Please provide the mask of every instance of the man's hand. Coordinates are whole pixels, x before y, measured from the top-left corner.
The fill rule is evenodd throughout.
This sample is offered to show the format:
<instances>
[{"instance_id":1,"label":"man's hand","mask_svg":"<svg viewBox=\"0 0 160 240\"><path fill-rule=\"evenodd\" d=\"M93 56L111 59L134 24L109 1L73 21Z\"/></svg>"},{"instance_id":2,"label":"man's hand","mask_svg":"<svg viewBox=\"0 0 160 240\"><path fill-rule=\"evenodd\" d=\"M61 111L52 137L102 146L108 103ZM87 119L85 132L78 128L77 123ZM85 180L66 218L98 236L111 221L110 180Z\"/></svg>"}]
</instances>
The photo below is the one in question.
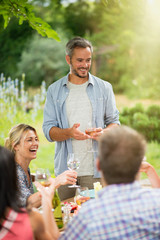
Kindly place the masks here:
<instances>
[{"instance_id":1,"label":"man's hand","mask_svg":"<svg viewBox=\"0 0 160 240\"><path fill-rule=\"evenodd\" d=\"M99 137L102 135L103 131L103 130L100 126L99 128L95 128L94 131L96 132L92 133L91 138L94 140L98 141Z\"/></svg>"},{"instance_id":2,"label":"man's hand","mask_svg":"<svg viewBox=\"0 0 160 240\"><path fill-rule=\"evenodd\" d=\"M66 170L66 171L59 175L55 178L55 187L57 188L62 185L71 184L76 184L77 178L77 172L73 170L72 171L70 170Z\"/></svg>"},{"instance_id":3,"label":"man's hand","mask_svg":"<svg viewBox=\"0 0 160 240\"><path fill-rule=\"evenodd\" d=\"M104 133L103 132L110 130L112 127L117 127L120 125L112 123L110 124L104 129L100 128L102 127L96 128L93 130L97 132L93 133L92 132L91 138L98 141L100 136Z\"/></svg>"},{"instance_id":4,"label":"man's hand","mask_svg":"<svg viewBox=\"0 0 160 240\"><path fill-rule=\"evenodd\" d=\"M73 138L77 140L85 140L91 138L90 136L82 132L78 129L80 125L79 123L75 123L71 129L70 130L70 134L71 138Z\"/></svg>"}]
</instances>

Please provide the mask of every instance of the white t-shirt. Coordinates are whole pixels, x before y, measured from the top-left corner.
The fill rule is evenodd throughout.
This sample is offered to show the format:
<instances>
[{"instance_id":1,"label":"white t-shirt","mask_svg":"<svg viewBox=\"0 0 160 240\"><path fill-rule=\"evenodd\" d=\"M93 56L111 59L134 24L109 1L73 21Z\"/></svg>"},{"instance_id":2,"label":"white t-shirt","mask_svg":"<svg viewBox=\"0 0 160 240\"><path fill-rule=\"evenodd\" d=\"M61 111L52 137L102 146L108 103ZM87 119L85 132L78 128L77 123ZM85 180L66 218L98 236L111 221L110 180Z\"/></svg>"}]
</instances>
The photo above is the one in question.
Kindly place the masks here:
<instances>
[{"instance_id":1,"label":"white t-shirt","mask_svg":"<svg viewBox=\"0 0 160 240\"><path fill-rule=\"evenodd\" d=\"M88 123L93 121L92 120L92 108L91 103L88 97L86 90L88 83L88 81L83 84L80 85L74 84L68 81L67 85L70 90L69 94L66 100L66 106L67 116L69 124L69 127L71 127L76 123L80 123L80 125L79 130L83 132L88 128ZM93 175L93 153L87 151L87 140L78 140L72 139L73 154L74 153L79 156L80 165L79 169L77 171L79 176Z\"/></svg>"}]
</instances>

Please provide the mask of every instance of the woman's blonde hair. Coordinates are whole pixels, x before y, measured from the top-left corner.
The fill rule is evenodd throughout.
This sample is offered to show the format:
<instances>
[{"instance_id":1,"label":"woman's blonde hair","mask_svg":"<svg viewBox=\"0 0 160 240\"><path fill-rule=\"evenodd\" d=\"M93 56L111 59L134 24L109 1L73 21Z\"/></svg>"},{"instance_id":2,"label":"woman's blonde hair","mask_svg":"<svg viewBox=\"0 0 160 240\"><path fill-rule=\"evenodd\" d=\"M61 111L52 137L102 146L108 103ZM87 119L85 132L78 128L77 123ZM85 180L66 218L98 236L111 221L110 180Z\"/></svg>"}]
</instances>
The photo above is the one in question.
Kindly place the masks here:
<instances>
[{"instance_id":1,"label":"woman's blonde hair","mask_svg":"<svg viewBox=\"0 0 160 240\"><path fill-rule=\"evenodd\" d=\"M10 151L14 153L14 147L18 144L19 144L21 139L24 132L30 130L34 131L37 136L38 137L37 133L35 129L36 128L31 127L30 125L24 124L19 124L15 126L10 130L9 135L5 140L5 147L10 150Z\"/></svg>"}]
</instances>

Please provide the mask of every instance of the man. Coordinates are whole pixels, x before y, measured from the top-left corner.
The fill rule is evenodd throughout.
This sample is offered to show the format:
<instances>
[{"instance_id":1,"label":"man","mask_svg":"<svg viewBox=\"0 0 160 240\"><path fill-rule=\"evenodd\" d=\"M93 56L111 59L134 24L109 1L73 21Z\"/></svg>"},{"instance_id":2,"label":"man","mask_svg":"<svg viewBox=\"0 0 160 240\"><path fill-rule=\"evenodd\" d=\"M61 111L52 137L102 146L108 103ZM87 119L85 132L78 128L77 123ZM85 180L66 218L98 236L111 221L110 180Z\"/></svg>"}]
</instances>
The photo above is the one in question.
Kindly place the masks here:
<instances>
[{"instance_id":1,"label":"man","mask_svg":"<svg viewBox=\"0 0 160 240\"><path fill-rule=\"evenodd\" d=\"M97 160L97 166L101 173L104 187L102 190L98 192L98 198L89 201L83 204L79 212L68 225L64 233L59 239L70 239L68 240L76 239L81 240L108 239L117 240L121 239L125 240L140 239L160 239L160 189L153 189L141 188L139 182L135 180L145 153L145 142L142 136L135 131L127 127L117 127L105 132L100 138L99 149L99 156Z\"/></svg>"},{"instance_id":2,"label":"man","mask_svg":"<svg viewBox=\"0 0 160 240\"><path fill-rule=\"evenodd\" d=\"M80 37L76 37L69 41L66 46L66 61L70 67L70 71L68 75L57 81L48 88L46 101L44 111L43 131L48 141L56 141L54 167L56 176L58 175L67 169L67 156L72 152L78 155L80 163L80 166L78 170L78 183L82 186L88 186L89 188L93 188L93 182L99 181L100 176L95 165L97 146L97 139L102 133L102 129L111 127L115 125L119 124L119 113L116 107L115 100L111 84L100 79L90 74L89 71L91 66L92 52L92 46L90 42ZM75 192L75 189L70 189L66 187L60 187L58 191L60 196L61 200L74 196ZM89 123L96 126L96 131L92 137L85 133ZM87 150L87 146L91 141L91 137L93 140L94 153Z\"/></svg>"}]
</instances>

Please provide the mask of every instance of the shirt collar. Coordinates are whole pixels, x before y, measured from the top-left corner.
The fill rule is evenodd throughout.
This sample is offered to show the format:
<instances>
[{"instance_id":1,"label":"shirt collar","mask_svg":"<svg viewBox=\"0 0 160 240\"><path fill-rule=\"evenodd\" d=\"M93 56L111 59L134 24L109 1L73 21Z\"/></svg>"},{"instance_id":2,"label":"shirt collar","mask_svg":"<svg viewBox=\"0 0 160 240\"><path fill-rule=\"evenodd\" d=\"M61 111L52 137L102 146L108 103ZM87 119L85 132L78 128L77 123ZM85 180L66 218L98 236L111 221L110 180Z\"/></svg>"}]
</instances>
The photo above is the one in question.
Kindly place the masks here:
<instances>
[{"instance_id":1,"label":"shirt collar","mask_svg":"<svg viewBox=\"0 0 160 240\"><path fill-rule=\"evenodd\" d=\"M16 164L16 168L21 170L22 172L22 169L25 174L25 171L24 170L19 163L15 162ZM30 176L30 168L28 166L28 172Z\"/></svg>"},{"instance_id":2,"label":"shirt collar","mask_svg":"<svg viewBox=\"0 0 160 240\"><path fill-rule=\"evenodd\" d=\"M67 86L68 79L69 75L69 73L63 78L62 83L63 86ZM92 76L89 72L88 84L92 84L94 87L94 81Z\"/></svg>"},{"instance_id":3,"label":"shirt collar","mask_svg":"<svg viewBox=\"0 0 160 240\"><path fill-rule=\"evenodd\" d=\"M63 76L62 82L62 86L67 86L68 79L69 75L69 72L64 78Z\"/></svg>"},{"instance_id":4,"label":"shirt collar","mask_svg":"<svg viewBox=\"0 0 160 240\"><path fill-rule=\"evenodd\" d=\"M94 81L92 76L89 72L89 78L88 81L90 85L91 83L94 87Z\"/></svg>"}]
</instances>

